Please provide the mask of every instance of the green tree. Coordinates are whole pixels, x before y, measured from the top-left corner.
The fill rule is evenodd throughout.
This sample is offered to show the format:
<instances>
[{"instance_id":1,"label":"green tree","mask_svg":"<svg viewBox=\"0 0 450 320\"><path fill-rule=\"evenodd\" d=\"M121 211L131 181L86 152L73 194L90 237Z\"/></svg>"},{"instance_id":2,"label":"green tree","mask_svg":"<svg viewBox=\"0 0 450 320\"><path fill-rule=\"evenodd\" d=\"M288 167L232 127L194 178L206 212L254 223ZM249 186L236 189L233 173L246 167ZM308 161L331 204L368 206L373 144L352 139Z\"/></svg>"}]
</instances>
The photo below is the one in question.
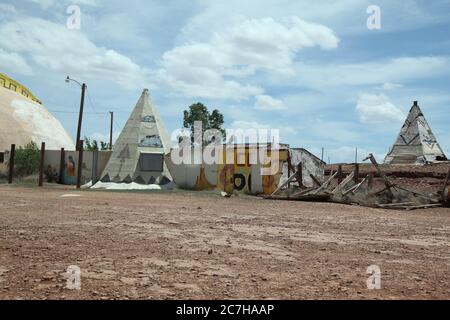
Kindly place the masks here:
<instances>
[{"instance_id":1,"label":"green tree","mask_svg":"<svg viewBox=\"0 0 450 320\"><path fill-rule=\"evenodd\" d=\"M101 149L99 150L110 150L110 143L104 142L105 141L100 141Z\"/></svg>"},{"instance_id":2,"label":"green tree","mask_svg":"<svg viewBox=\"0 0 450 320\"><path fill-rule=\"evenodd\" d=\"M15 152L14 165L14 171L15 175L20 177L27 176L37 173L39 170L40 156L40 152L37 144L32 141L24 146L20 146Z\"/></svg>"},{"instance_id":3,"label":"green tree","mask_svg":"<svg viewBox=\"0 0 450 320\"><path fill-rule=\"evenodd\" d=\"M86 137L85 137L84 141L85 147L84 145L84 150L86 151L103 150L101 151L108 150L109 150L109 148L110 144L106 142L102 141L100 141L100 148L99 150L98 142L97 140Z\"/></svg>"},{"instance_id":4,"label":"green tree","mask_svg":"<svg viewBox=\"0 0 450 320\"><path fill-rule=\"evenodd\" d=\"M215 129L219 130L222 134L224 141L226 137L226 131L222 127L224 123L224 117L219 110L215 109L211 112L209 112L207 107L199 102L191 105L188 109L183 112L184 115L183 120L183 127L191 130L191 142L195 141L194 140L194 124L197 120L202 122L202 137L205 130L210 129ZM209 143L212 141L203 141L203 143Z\"/></svg>"}]
</instances>

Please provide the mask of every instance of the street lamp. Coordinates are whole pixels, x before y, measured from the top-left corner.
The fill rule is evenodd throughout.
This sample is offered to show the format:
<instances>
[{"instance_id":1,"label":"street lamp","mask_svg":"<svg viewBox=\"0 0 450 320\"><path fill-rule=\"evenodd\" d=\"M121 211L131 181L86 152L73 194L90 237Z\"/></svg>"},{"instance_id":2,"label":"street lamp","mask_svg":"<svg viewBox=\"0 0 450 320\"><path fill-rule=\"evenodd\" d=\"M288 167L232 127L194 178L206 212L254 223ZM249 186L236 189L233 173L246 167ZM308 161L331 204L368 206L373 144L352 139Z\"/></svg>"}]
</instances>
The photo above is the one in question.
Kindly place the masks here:
<instances>
[{"instance_id":1,"label":"street lamp","mask_svg":"<svg viewBox=\"0 0 450 320\"><path fill-rule=\"evenodd\" d=\"M85 83L82 84L75 80L76 79L71 79L68 75L65 80L66 84L72 81L76 83L80 86L82 91L81 94L80 108L79 115L77 131L76 145L76 149L78 152L80 145L80 138L82 122L84 104L85 92L87 87Z\"/></svg>"}]
</instances>

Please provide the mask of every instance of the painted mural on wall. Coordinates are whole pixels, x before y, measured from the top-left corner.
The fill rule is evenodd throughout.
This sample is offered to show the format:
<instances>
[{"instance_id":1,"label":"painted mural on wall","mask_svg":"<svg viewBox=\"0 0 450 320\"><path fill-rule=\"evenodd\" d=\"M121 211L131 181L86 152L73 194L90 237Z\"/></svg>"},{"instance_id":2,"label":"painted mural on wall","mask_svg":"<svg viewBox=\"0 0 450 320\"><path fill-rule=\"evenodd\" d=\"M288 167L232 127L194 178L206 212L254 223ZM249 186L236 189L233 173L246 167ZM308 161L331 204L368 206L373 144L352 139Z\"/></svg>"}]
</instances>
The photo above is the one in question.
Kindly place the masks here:
<instances>
[{"instance_id":1,"label":"painted mural on wall","mask_svg":"<svg viewBox=\"0 0 450 320\"><path fill-rule=\"evenodd\" d=\"M148 135L150 136L145 136L144 138L140 140L139 147L148 147L159 148L163 148L163 145L159 135Z\"/></svg>"},{"instance_id":2,"label":"painted mural on wall","mask_svg":"<svg viewBox=\"0 0 450 320\"><path fill-rule=\"evenodd\" d=\"M78 160L78 152L74 151L65 151L64 160L62 166L61 178L61 183L68 185L75 185L77 180ZM44 160L45 171L48 182L59 182L59 172L60 168L61 154L59 150L46 150ZM83 151L83 159L81 177L81 183L82 185L90 181L94 178L93 174L94 162L94 152L90 151ZM110 151L102 151L98 153L97 160L96 177L99 177L110 157L111 153Z\"/></svg>"},{"instance_id":3,"label":"painted mural on wall","mask_svg":"<svg viewBox=\"0 0 450 320\"><path fill-rule=\"evenodd\" d=\"M63 183L66 184L71 185L75 185L77 180L76 173L76 164L73 157L69 154L67 162L66 160L64 164L63 177Z\"/></svg>"},{"instance_id":4,"label":"painted mural on wall","mask_svg":"<svg viewBox=\"0 0 450 320\"><path fill-rule=\"evenodd\" d=\"M226 154L224 150L219 153L219 159L223 159L222 164L175 165L171 163L170 156L166 157L166 162L174 180L179 186L195 190L219 189L231 194L233 191L251 194L269 194L276 190L282 174L282 164L287 160L288 150L280 150L280 160L279 171L273 175L265 176L261 175L261 169L265 167L271 167L270 162L266 165L256 164L252 164L256 161L250 161L250 150L247 148L240 148L238 153L236 148L233 152L234 159L230 165L225 162ZM269 150L267 157L271 155Z\"/></svg>"}]
</instances>

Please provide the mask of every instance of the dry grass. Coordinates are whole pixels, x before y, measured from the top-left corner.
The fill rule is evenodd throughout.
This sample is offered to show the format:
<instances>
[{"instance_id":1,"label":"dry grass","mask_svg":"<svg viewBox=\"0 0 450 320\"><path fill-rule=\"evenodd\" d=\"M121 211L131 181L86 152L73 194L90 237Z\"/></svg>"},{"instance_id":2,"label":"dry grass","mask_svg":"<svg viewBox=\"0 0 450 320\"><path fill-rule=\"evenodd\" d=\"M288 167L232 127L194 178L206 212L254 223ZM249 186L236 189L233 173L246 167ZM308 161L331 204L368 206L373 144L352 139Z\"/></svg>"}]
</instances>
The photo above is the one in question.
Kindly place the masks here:
<instances>
[{"instance_id":1,"label":"dry grass","mask_svg":"<svg viewBox=\"0 0 450 320\"><path fill-rule=\"evenodd\" d=\"M39 176L37 173L28 176L20 177L15 176L13 180L14 184L27 185L33 185L38 183ZM1 163L0 166L0 184L2 183L6 183L8 179L8 167L5 163Z\"/></svg>"}]
</instances>

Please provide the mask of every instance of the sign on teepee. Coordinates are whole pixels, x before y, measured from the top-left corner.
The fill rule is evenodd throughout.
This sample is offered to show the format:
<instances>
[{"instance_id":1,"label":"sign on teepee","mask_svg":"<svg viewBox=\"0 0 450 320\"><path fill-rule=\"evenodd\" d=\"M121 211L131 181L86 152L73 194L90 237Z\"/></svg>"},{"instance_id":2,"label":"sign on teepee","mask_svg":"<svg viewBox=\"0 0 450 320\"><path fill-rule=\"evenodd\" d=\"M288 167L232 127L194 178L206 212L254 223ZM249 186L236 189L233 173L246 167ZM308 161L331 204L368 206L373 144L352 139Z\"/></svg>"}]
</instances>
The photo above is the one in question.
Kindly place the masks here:
<instances>
[{"instance_id":1,"label":"sign on teepee","mask_svg":"<svg viewBox=\"0 0 450 320\"><path fill-rule=\"evenodd\" d=\"M395 143L390 150L384 161L385 164L419 164L432 163L438 161L445 161L447 159L436 139L423 114L416 100L414 103L400 132Z\"/></svg>"},{"instance_id":2,"label":"sign on teepee","mask_svg":"<svg viewBox=\"0 0 450 320\"><path fill-rule=\"evenodd\" d=\"M166 184L172 180L171 176L164 161L164 155L170 151L170 140L160 117L149 96L149 91L145 88L140 98L125 125L114 146L113 152L101 176L101 182L123 182L128 183L135 182L141 184Z\"/></svg>"}]
</instances>

